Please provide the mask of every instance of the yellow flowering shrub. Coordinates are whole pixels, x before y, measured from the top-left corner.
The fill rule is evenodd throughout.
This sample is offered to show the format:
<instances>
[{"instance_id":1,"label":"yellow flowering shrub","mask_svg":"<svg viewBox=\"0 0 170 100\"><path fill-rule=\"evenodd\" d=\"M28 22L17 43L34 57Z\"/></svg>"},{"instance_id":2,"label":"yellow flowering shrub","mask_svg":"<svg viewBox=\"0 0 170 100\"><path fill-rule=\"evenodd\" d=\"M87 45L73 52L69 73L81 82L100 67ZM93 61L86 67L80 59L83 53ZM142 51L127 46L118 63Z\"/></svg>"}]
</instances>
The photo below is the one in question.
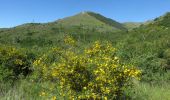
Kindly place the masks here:
<instances>
[{"instance_id":1,"label":"yellow flowering shrub","mask_svg":"<svg viewBox=\"0 0 170 100\"><path fill-rule=\"evenodd\" d=\"M24 51L23 53L22 50L9 46L1 46L0 49L0 81L9 80L14 80L19 78L19 75L24 75L24 76L28 75L31 71L31 65L30 60Z\"/></svg>"},{"instance_id":2,"label":"yellow flowering shrub","mask_svg":"<svg viewBox=\"0 0 170 100\"><path fill-rule=\"evenodd\" d=\"M109 99L116 99L121 97L126 87L129 87L132 83L131 79L133 78L137 78L138 79L141 73L141 71L131 66L125 65L121 63L120 62L118 57L116 57L116 49L112 47L111 43L105 42L107 43L102 44L98 41L96 41L92 46L86 49L82 52L75 52L71 49L67 50L59 48L54 48L48 53L52 55L53 60L49 60L50 56L46 55L34 61L34 67L37 72L42 79L47 80L55 81L58 86L59 84L60 88L60 95L64 97L65 96L66 96L70 99L91 99L89 100L98 99L106 100Z\"/></svg>"},{"instance_id":3,"label":"yellow flowering shrub","mask_svg":"<svg viewBox=\"0 0 170 100\"><path fill-rule=\"evenodd\" d=\"M72 46L76 45L76 41L74 40L72 36L68 35L67 34L64 38L64 43Z\"/></svg>"}]
</instances>

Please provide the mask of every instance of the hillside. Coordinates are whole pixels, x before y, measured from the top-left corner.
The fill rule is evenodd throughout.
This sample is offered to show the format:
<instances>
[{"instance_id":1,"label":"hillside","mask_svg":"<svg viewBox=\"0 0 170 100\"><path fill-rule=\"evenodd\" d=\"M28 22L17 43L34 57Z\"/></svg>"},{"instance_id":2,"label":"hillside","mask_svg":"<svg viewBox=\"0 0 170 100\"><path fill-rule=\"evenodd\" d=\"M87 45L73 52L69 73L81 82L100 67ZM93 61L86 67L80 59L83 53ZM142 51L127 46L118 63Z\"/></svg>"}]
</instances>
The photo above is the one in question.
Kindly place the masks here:
<instances>
[{"instance_id":1,"label":"hillside","mask_svg":"<svg viewBox=\"0 0 170 100\"><path fill-rule=\"evenodd\" d=\"M53 22L45 23L28 23L11 28L0 30L0 40L3 45L4 43L11 44L16 44L25 46L28 45L32 46L35 45L42 45L53 44L58 44L65 34L72 34L76 36L74 37L82 37L89 36L89 34L93 35L96 37L106 37L110 34L111 36L112 34L114 38L117 38L121 36L121 33L125 33L127 29L121 24L115 21L105 17L99 14L92 12L82 12L73 16L64 18ZM95 40L93 37L88 37L87 39L90 41ZM104 35L103 33L107 33L107 36L106 34ZM116 39L115 39L111 41L116 41ZM83 38L84 39L80 41L82 41L85 39ZM92 38L94 39L89 39Z\"/></svg>"},{"instance_id":2,"label":"hillside","mask_svg":"<svg viewBox=\"0 0 170 100\"><path fill-rule=\"evenodd\" d=\"M122 24L111 19L105 17L99 14L92 12L82 12L73 16L64 18L53 22L45 23L28 23L14 27L15 28L11 28L8 30L16 30L14 31L20 30L20 31L25 29L30 30L32 30L41 31L42 29L47 31L56 29L57 30L62 29L61 31L66 31L68 30L69 32L73 30L83 30L103 32L114 31L125 31L127 30Z\"/></svg>"},{"instance_id":3,"label":"hillside","mask_svg":"<svg viewBox=\"0 0 170 100\"><path fill-rule=\"evenodd\" d=\"M170 27L170 12L167 12L167 13L160 17L154 19L154 22L151 24L155 25L167 27Z\"/></svg>"},{"instance_id":4,"label":"hillside","mask_svg":"<svg viewBox=\"0 0 170 100\"><path fill-rule=\"evenodd\" d=\"M141 23L137 22L139 23L135 22L126 22L121 24L125 25L123 26L125 27L129 30L133 30L131 29L137 28L144 23Z\"/></svg>"},{"instance_id":5,"label":"hillside","mask_svg":"<svg viewBox=\"0 0 170 100\"><path fill-rule=\"evenodd\" d=\"M121 24L120 23L113 20L105 17L99 14L92 12L82 12L73 16L62 19L57 21L57 23L65 27L75 26L79 26L86 29L92 29L90 30L94 29L100 31L107 31L105 30L110 31L108 30L113 31L118 31L122 30L126 31L127 29Z\"/></svg>"},{"instance_id":6,"label":"hillside","mask_svg":"<svg viewBox=\"0 0 170 100\"><path fill-rule=\"evenodd\" d=\"M122 47L119 49L126 53L120 54L123 60L129 62L137 64L135 65L141 68L145 71L146 77L144 74L143 76L146 80L150 80L151 81L155 80L159 81L160 79L160 77L159 76L164 73L165 69L167 71L169 71L170 67L170 25L170 14L168 13L164 15L159 17L154 20L149 22L149 23L141 25L141 26L132 30L128 32L130 34L126 34L125 38L121 40L121 42L117 43L122 45L120 46L119 44L118 47ZM164 78L168 78L166 77L164 76Z\"/></svg>"}]
</instances>

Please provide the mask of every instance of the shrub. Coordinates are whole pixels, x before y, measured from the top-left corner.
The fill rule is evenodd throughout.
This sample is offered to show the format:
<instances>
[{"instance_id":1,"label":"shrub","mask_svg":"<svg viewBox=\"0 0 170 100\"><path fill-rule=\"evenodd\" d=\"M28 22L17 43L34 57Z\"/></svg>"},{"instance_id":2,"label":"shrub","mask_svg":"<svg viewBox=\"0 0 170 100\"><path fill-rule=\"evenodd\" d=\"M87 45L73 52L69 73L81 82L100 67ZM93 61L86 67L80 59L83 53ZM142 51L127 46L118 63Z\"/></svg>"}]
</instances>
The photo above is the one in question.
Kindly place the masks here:
<instances>
[{"instance_id":1,"label":"shrub","mask_svg":"<svg viewBox=\"0 0 170 100\"><path fill-rule=\"evenodd\" d=\"M169 48L165 50L163 54L163 57L169 59L170 59L170 48Z\"/></svg>"},{"instance_id":2,"label":"shrub","mask_svg":"<svg viewBox=\"0 0 170 100\"><path fill-rule=\"evenodd\" d=\"M59 48L53 48L48 55L44 55L38 59L34 62L35 77L38 79L40 78L43 80L50 80L54 82L60 86L61 90L60 92L62 96L68 96L71 100L71 98L80 99L117 99L121 97L126 87L132 86L132 82L131 79L134 78L138 78L141 72L134 67L132 67L122 64L119 60L115 55L116 49L112 47L112 45L111 44L107 42L102 45L100 42L95 42L91 47L84 50L84 52L74 52L74 50L70 49L67 50ZM52 55L53 60L50 60L50 59Z\"/></svg>"},{"instance_id":3,"label":"shrub","mask_svg":"<svg viewBox=\"0 0 170 100\"><path fill-rule=\"evenodd\" d=\"M166 59L156 57L158 56L156 55L154 55L150 53L147 54L144 54L141 56L137 58L133 58L133 59L137 66L143 70L143 71L141 80L147 82L152 83L156 83L156 84L161 81L166 73L166 69L167 63ZM164 79L165 81L165 78Z\"/></svg>"},{"instance_id":4,"label":"shrub","mask_svg":"<svg viewBox=\"0 0 170 100\"><path fill-rule=\"evenodd\" d=\"M18 79L20 75L24 75L24 76L28 75L31 71L31 63L27 55L25 54L27 53L22 52L22 50L17 49L13 47L11 47L1 46L0 49L0 81L7 80L13 80Z\"/></svg>"},{"instance_id":5,"label":"shrub","mask_svg":"<svg viewBox=\"0 0 170 100\"><path fill-rule=\"evenodd\" d=\"M170 69L170 48L168 49L166 49L163 54L163 57L167 60L167 64L166 69Z\"/></svg>"}]
</instances>

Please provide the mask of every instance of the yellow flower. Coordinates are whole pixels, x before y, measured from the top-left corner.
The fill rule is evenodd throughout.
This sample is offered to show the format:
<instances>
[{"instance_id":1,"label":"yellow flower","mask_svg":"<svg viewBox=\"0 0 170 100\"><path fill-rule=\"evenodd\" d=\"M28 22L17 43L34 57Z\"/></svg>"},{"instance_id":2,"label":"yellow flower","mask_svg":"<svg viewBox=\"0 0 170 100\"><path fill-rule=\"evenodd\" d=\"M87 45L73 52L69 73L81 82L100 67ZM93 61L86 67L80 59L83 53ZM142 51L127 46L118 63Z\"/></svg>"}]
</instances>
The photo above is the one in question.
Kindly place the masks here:
<instances>
[{"instance_id":1,"label":"yellow flower","mask_svg":"<svg viewBox=\"0 0 170 100\"><path fill-rule=\"evenodd\" d=\"M105 95L104 100L108 100L106 96Z\"/></svg>"},{"instance_id":2,"label":"yellow flower","mask_svg":"<svg viewBox=\"0 0 170 100\"><path fill-rule=\"evenodd\" d=\"M53 96L51 100L56 100L56 96Z\"/></svg>"},{"instance_id":3,"label":"yellow flower","mask_svg":"<svg viewBox=\"0 0 170 100\"><path fill-rule=\"evenodd\" d=\"M41 92L40 95L41 96L45 96L47 94L45 92Z\"/></svg>"},{"instance_id":4,"label":"yellow flower","mask_svg":"<svg viewBox=\"0 0 170 100\"><path fill-rule=\"evenodd\" d=\"M86 88L88 87L83 87L84 90L88 89Z\"/></svg>"},{"instance_id":5,"label":"yellow flower","mask_svg":"<svg viewBox=\"0 0 170 100\"><path fill-rule=\"evenodd\" d=\"M73 39L74 38L68 35L64 38L64 42L69 45L75 45L76 41Z\"/></svg>"},{"instance_id":6,"label":"yellow flower","mask_svg":"<svg viewBox=\"0 0 170 100\"><path fill-rule=\"evenodd\" d=\"M15 64L23 65L23 61L19 59L16 59L15 62Z\"/></svg>"}]
</instances>

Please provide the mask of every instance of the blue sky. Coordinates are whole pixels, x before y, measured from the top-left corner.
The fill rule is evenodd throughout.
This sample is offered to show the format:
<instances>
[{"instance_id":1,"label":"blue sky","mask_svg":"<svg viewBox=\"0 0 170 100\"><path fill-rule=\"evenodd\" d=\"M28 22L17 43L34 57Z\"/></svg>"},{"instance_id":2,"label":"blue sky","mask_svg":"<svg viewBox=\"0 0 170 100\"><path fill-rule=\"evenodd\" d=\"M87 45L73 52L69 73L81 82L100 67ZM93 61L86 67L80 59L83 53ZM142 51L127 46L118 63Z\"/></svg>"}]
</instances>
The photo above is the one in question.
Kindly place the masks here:
<instances>
[{"instance_id":1,"label":"blue sky","mask_svg":"<svg viewBox=\"0 0 170 100\"><path fill-rule=\"evenodd\" d=\"M25 23L32 22L43 22L41 23L54 21L60 18L62 18L73 15L82 11L92 11L97 12L107 17L111 18L120 22L128 22L126 21L140 22L155 18L166 13L166 12L170 11L170 0L0 0L0 28L7 27L11 27Z\"/></svg>"}]
</instances>

